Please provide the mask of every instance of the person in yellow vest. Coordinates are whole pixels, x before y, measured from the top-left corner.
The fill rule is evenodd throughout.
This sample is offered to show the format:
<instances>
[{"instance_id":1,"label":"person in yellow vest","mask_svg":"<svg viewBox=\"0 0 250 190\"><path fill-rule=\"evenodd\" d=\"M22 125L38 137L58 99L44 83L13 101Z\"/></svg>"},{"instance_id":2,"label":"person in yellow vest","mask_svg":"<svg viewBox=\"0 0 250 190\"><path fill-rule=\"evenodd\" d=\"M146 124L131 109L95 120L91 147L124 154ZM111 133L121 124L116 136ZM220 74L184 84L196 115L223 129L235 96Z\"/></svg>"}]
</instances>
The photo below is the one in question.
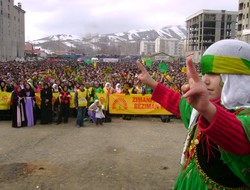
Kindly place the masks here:
<instances>
[{"instance_id":1,"label":"person in yellow vest","mask_svg":"<svg viewBox=\"0 0 250 190\"><path fill-rule=\"evenodd\" d=\"M110 118L108 117L109 111L109 105L108 107L109 103L109 98L110 94L113 94L114 93L114 89L111 84L112 83L106 82L105 86L104 86L103 90L106 95L106 104L105 111L106 119Z\"/></svg>"},{"instance_id":2,"label":"person in yellow vest","mask_svg":"<svg viewBox=\"0 0 250 190\"><path fill-rule=\"evenodd\" d=\"M76 127L83 127L84 125L84 120L86 112L87 105L88 103L87 98L88 100L88 92L84 87L84 83L83 85L81 82L80 87L75 93L74 100L75 107L77 111L77 114Z\"/></svg>"},{"instance_id":3,"label":"person in yellow vest","mask_svg":"<svg viewBox=\"0 0 250 190\"><path fill-rule=\"evenodd\" d=\"M85 88L84 88L88 93L88 99L89 97L88 102L88 106L90 106L94 101L94 97L95 93L93 87L94 86L91 86L89 82L86 82L85 84Z\"/></svg>"}]
</instances>

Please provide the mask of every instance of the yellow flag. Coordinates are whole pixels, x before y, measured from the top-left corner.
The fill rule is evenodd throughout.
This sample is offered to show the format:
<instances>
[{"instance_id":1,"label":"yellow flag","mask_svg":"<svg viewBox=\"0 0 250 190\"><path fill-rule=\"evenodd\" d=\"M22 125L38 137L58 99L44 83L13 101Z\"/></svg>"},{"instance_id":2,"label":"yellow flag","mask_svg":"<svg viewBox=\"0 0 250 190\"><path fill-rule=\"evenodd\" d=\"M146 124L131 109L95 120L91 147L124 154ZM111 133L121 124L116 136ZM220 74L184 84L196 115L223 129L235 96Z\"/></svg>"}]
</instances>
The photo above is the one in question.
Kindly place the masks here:
<instances>
[{"instance_id":1,"label":"yellow flag","mask_svg":"<svg viewBox=\"0 0 250 190\"><path fill-rule=\"evenodd\" d=\"M142 59L142 63L144 66L145 63L145 59Z\"/></svg>"},{"instance_id":2,"label":"yellow flag","mask_svg":"<svg viewBox=\"0 0 250 190\"><path fill-rule=\"evenodd\" d=\"M169 82L172 82L172 79L170 75L165 75L165 79Z\"/></svg>"},{"instance_id":3,"label":"yellow flag","mask_svg":"<svg viewBox=\"0 0 250 190\"><path fill-rule=\"evenodd\" d=\"M93 63L94 65L95 70L96 69L97 63L95 59Z\"/></svg>"},{"instance_id":4,"label":"yellow flag","mask_svg":"<svg viewBox=\"0 0 250 190\"><path fill-rule=\"evenodd\" d=\"M181 71L182 73L186 73L186 68L187 67L183 66Z\"/></svg>"}]
</instances>

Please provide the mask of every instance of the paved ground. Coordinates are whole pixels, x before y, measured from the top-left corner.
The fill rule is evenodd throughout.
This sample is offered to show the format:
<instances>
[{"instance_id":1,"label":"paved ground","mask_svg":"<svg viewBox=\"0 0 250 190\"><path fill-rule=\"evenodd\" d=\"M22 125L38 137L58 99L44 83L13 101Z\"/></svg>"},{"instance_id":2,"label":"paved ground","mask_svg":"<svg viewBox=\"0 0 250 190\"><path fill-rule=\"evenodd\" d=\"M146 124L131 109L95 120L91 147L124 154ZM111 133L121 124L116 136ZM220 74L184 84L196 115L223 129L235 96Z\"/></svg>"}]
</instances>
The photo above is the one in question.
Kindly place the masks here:
<instances>
[{"instance_id":1,"label":"paved ground","mask_svg":"<svg viewBox=\"0 0 250 190\"><path fill-rule=\"evenodd\" d=\"M145 117L135 117L128 121L117 117L110 123L104 123L104 126L98 127L90 123L85 123L85 127L81 128L74 127L75 119L71 118L69 124L53 125L37 125L33 127L17 128L11 128L11 121L0 121L0 189L3 190L165 190L171 189L177 176L179 169L179 160L185 135L185 130L181 121L177 119L172 119L170 123L162 123L159 118Z\"/></svg>"}]
</instances>

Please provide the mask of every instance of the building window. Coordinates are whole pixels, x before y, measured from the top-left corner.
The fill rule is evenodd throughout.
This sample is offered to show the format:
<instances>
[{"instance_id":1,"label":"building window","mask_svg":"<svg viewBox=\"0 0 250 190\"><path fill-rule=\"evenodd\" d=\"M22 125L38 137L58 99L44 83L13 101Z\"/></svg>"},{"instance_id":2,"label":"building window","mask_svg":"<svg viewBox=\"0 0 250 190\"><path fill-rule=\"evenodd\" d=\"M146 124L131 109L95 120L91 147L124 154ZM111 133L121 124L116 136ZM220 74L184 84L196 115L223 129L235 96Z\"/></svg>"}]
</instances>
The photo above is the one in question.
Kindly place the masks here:
<instances>
[{"instance_id":1,"label":"building window","mask_svg":"<svg viewBox=\"0 0 250 190\"><path fill-rule=\"evenodd\" d=\"M10 18L10 14L8 12L8 18Z\"/></svg>"},{"instance_id":2,"label":"building window","mask_svg":"<svg viewBox=\"0 0 250 190\"><path fill-rule=\"evenodd\" d=\"M238 26L238 31L241 31L242 29L242 25L240 23Z\"/></svg>"},{"instance_id":3,"label":"building window","mask_svg":"<svg viewBox=\"0 0 250 190\"><path fill-rule=\"evenodd\" d=\"M247 7L249 7L249 1L247 4Z\"/></svg>"}]
</instances>

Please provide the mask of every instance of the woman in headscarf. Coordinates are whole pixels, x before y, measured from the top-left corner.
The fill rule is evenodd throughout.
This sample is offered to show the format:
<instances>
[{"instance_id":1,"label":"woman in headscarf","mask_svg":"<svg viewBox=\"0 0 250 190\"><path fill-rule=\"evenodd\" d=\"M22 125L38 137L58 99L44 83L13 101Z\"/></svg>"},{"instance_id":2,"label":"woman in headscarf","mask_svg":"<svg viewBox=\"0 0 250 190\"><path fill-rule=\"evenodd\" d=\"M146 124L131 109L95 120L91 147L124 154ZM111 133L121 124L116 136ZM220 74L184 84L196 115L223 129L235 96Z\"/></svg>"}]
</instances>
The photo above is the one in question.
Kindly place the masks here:
<instances>
[{"instance_id":1,"label":"woman in headscarf","mask_svg":"<svg viewBox=\"0 0 250 190\"><path fill-rule=\"evenodd\" d=\"M120 83L117 83L114 91L115 94L119 94L123 93L123 90Z\"/></svg>"},{"instance_id":2,"label":"woman in headscarf","mask_svg":"<svg viewBox=\"0 0 250 190\"><path fill-rule=\"evenodd\" d=\"M49 87L48 83L44 83L43 86L43 87L40 93L41 103L40 119L41 124L48 124L52 123L52 116L53 118L52 110L52 89Z\"/></svg>"},{"instance_id":3,"label":"woman in headscarf","mask_svg":"<svg viewBox=\"0 0 250 190\"><path fill-rule=\"evenodd\" d=\"M106 102L104 112L105 112L106 120L110 120L109 113L109 98L110 94L113 94L114 93L114 89L111 84L112 83L106 82L104 88L103 87L104 92L106 95Z\"/></svg>"},{"instance_id":4,"label":"woman in headscarf","mask_svg":"<svg viewBox=\"0 0 250 190\"><path fill-rule=\"evenodd\" d=\"M36 105L35 98L35 93L32 87L28 82L27 84L26 82L24 91L25 103L25 109L27 121L27 126L32 126L36 124L35 111L35 103Z\"/></svg>"},{"instance_id":5,"label":"woman in headscarf","mask_svg":"<svg viewBox=\"0 0 250 190\"><path fill-rule=\"evenodd\" d=\"M21 127L26 126L27 122L26 121L25 107L24 96L24 91L20 88L22 87L18 85L13 92L11 97L12 115L12 127L17 128Z\"/></svg>"}]
</instances>

